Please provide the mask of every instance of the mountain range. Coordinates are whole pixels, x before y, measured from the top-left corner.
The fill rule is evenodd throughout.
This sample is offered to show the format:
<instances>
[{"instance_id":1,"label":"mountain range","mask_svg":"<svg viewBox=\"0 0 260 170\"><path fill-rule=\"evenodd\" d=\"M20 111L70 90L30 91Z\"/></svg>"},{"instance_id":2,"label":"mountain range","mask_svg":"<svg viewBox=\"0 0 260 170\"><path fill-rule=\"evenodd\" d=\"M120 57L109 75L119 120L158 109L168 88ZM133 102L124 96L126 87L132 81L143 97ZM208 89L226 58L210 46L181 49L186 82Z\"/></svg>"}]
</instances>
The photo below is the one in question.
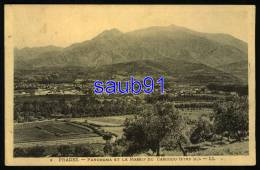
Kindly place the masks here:
<instances>
[{"instance_id":1,"label":"mountain range","mask_svg":"<svg viewBox=\"0 0 260 170\"><path fill-rule=\"evenodd\" d=\"M166 27L156 26L147 28L124 33L116 29L106 30L101 33L92 39L80 43L76 43L64 48L54 46L38 47L32 48L14 49L15 69L39 69L42 67L65 67L69 66L90 67L100 70L114 66L127 65L130 63L138 63L145 64L153 68L159 68L164 71L170 72L178 76L183 75L185 71L191 72L195 71L203 77L202 75L214 72L214 76L219 75L226 81L231 80L239 81L247 83L247 43L232 36L227 34L213 33L203 33L195 31L175 25L165 26ZM179 64L168 64L174 62ZM195 66L197 70L192 70ZM173 68L173 66L178 68Z\"/></svg>"}]
</instances>

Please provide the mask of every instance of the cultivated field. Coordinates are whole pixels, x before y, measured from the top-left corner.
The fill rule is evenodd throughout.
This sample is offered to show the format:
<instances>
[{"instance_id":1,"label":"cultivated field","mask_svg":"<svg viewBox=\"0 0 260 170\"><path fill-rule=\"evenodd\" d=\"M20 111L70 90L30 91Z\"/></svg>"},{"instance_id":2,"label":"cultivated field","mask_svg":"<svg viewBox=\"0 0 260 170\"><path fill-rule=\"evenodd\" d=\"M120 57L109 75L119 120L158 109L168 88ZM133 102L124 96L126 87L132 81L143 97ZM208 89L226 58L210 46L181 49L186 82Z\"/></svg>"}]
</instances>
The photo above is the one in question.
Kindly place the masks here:
<instances>
[{"instance_id":1,"label":"cultivated field","mask_svg":"<svg viewBox=\"0 0 260 170\"><path fill-rule=\"evenodd\" d=\"M97 144L101 144L105 143L102 137L96 133L91 129L85 126L83 126L62 120L52 120L48 121L42 121L26 123L21 123L15 124L14 132L15 132L14 138L14 142L16 147L26 147L38 145L44 145L44 146L68 144L82 144L86 143ZM123 125L125 118L133 116L131 115L127 115L123 116L117 116L97 117L75 118L70 119L73 121L84 122L87 120L87 122L97 126L106 131L114 133L121 137L123 130Z\"/></svg>"},{"instance_id":2,"label":"cultivated field","mask_svg":"<svg viewBox=\"0 0 260 170\"><path fill-rule=\"evenodd\" d=\"M42 121L27 123L23 123L15 124L14 132L15 132L14 138L14 142L16 146L23 146L46 145L74 144L87 143L106 143L101 136L97 134L91 129L85 126L82 126L61 120L55 121L54 119L49 121ZM72 118L71 121L85 122L85 121L106 131L111 132L115 134L119 137L123 135L124 122L126 118L130 118L134 115L124 115L122 116L116 116L94 117L76 118ZM180 113L189 117L194 120L198 119L199 116L203 114L210 114L212 111L212 109L199 109L193 110L183 109L179 109Z\"/></svg>"},{"instance_id":3,"label":"cultivated field","mask_svg":"<svg viewBox=\"0 0 260 170\"><path fill-rule=\"evenodd\" d=\"M14 137L14 142L16 146L21 146L44 145L53 145L69 143L69 144L80 143L103 143L104 141L101 136L95 133L90 129L86 127L80 127L77 125L72 124L74 123L59 121L43 121L45 122L26 123L20 124L16 124L14 130L15 134Z\"/></svg>"}]
</instances>

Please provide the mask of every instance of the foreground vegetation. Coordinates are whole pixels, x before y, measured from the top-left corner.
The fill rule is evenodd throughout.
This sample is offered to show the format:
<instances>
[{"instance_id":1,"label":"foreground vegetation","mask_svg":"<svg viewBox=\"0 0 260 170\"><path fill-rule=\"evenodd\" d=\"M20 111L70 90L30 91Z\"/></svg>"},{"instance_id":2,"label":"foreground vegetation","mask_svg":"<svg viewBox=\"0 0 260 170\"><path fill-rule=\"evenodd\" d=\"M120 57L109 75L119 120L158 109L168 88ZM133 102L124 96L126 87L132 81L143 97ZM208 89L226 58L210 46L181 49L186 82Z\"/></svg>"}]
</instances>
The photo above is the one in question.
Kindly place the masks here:
<instances>
[{"instance_id":1,"label":"foreground vegetation","mask_svg":"<svg viewBox=\"0 0 260 170\"><path fill-rule=\"evenodd\" d=\"M120 116L100 117L92 117L86 121L75 123L89 129L94 133L102 137L104 141L102 147L96 147L92 149L93 144L67 145L55 146L55 152L46 152L48 148L41 146L22 148L19 147L14 150L16 156L35 156L33 152L37 152L39 156L60 156L64 155L75 156L135 156L140 154L153 155L170 155L174 154L189 155L204 155L247 154L248 152L248 126L248 105L247 96L241 97L233 97L232 100L215 102L213 110L207 114L199 114L195 120L190 119L189 115L185 115L175 107L173 102L166 98L159 100L153 100L147 99L141 112L131 116L127 116L123 124L124 117Z\"/></svg>"}]
</instances>

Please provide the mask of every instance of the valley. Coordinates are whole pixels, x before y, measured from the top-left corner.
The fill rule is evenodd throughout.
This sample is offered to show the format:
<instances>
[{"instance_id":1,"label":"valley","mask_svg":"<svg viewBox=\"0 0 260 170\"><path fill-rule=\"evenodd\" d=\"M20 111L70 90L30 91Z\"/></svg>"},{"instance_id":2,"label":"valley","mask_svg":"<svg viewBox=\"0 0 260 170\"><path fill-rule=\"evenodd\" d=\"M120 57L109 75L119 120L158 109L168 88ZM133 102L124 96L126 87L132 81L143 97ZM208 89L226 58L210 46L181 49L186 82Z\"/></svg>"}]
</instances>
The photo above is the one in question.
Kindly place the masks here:
<instances>
[{"instance_id":1,"label":"valley","mask_svg":"<svg viewBox=\"0 0 260 170\"><path fill-rule=\"evenodd\" d=\"M175 106L168 112L176 115L169 118L165 113L165 120L176 118L181 115L185 128L182 138L186 140L184 147L188 155L198 154L203 155L215 154L219 155L234 154L228 148L239 148L235 154L247 154L247 129L238 130L242 137L238 135L236 130L229 134L228 138L224 136L226 129L215 130L213 126L223 127L214 119L221 114L217 110L225 111L222 107L244 106L239 111L245 115L249 114L245 110L248 93L247 43L226 34L200 33L183 27L172 25L164 27L153 27L124 33L116 29L106 30L90 40L73 44L64 48L53 46L14 49L14 143L15 147L14 152L17 157L36 153L40 156L84 156L117 156L124 153L131 154L124 150L126 146L131 146L126 139L140 133L130 134L131 130L144 126L139 121L144 121L148 114L159 114L159 118L155 120L151 116L150 121L156 121L162 117L160 107L167 105L166 109ZM148 94L143 93L137 94L94 94L94 82L98 79L101 83L110 80L124 82L129 80L132 75L137 80L141 81L147 76L151 76L155 81L164 76L164 95L159 94L160 85L154 82L154 93ZM179 150L175 150L170 146L163 144L162 149L165 155L178 155L183 153ZM138 127L132 128L131 124L135 119ZM149 151L135 154L154 154ZM221 147L221 151L214 150L215 146ZM142 133L135 140L144 137ZM237 106L236 102L241 102ZM149 108L154 110L149 112ZM200 123L205 123L200 127Z\"/></svg>"}]
</instances>

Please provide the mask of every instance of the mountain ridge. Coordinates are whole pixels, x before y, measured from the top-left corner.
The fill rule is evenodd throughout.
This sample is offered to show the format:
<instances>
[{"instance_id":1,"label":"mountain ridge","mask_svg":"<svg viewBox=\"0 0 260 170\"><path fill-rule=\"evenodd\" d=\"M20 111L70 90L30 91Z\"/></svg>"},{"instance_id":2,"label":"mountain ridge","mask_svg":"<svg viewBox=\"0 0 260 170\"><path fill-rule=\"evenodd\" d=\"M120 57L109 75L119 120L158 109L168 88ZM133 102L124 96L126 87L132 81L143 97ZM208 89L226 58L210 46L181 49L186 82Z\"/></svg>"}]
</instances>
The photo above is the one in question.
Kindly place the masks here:
<instances>
[{"instance_id":1,"label":"mountain ridge","mask_svg":"<svg viewBox=\"0 0 260 170\"><path fill-rule=\"evenodd\" d=\"M115 28L104 31L93 38L94 39L84 41L80 43L76 43L64 48L50 48L46 51L39 49L31 49L35 51L39 50L38 54L30 53L24 53L30 56L22 57L21 52L17 49L15 49L15 68L31 67L36 68L52 66L93 66L97 67L105 65L143 60L152 60L157 61L166 58L171 58L174 60L181 60L193 63L200 63L213 68L221 68L221 66L242 61L247 61L247 44L244 42L230 35L217 33L203 33L191 30L187 28L181 27L174 25L168 26L155 26L146 28L124 33Z\"/></svg>"}]
</instances>

